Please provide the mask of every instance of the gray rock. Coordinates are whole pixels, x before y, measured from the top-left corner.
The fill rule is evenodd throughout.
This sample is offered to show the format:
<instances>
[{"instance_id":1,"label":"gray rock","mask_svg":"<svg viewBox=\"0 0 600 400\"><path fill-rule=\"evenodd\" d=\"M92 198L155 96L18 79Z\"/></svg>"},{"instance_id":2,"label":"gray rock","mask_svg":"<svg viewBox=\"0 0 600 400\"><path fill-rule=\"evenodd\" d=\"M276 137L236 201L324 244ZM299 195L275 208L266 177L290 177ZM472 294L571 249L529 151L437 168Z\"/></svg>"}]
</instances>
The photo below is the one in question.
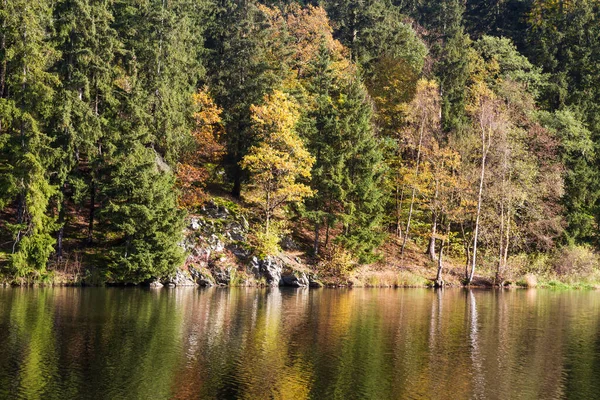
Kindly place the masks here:
<instances>
[{"instance_id":1,"label":"gray rock","mask_svg":"<svg viewBox=\"0 0 600 400\"><path fill-rule=\"evenodd\" d=\"M209 240L211 250L215 252L222 252L225 248L225 244L221 241L217 235L213 234L210 238L210 242Z\"/></svg>"},{"instance_id":2,"label":"gray rock","mask_svg":"<svg viewBox=\"0 0 600 400\"><path fill-rule=\"evenodd\" d=\"M214 278L209 270L195 268L194 266L190 266L189 271L191 276L198 285L206 287L214 286L216 283Z\"/></svg>"},{"instance_id":3,"label":"gray rock","mask_svg":"<svg viewBox=\"0 0 600 400\"><path fill-rule=\"evenodd\" d=\"M278 263L274 257L268 257L264 260L259 261L259 267L260 277L264 277L266 282L270 286L280 286L282 283L281 278L283 267Z\"/></svg>"},{"instance_id":4,"label":"gray rock","mask_svg":"<svg viewBox=\"0 0 600 400\"><path fill-rule=\"evenodd\" d=\"M178 268L175 275L163 280L163 284L170 287L175 286L179 287L190 286L195 286L197 285L193 278L192 278L190 274Z\"/></svg>"},{"instance_id":5,"label":"gray rock","mask_svg":"<svg viewBox=\"0 0 600 400\"><path fill-rule=\"evenodd\" d=\"M148 285L151 288L162 288L163 286L163 285L160 281L156 280L149 282Z\"/></svg>"},{"instance_id":6,"label":"gray rock","mask_svg":"<svg viewBox=\"0 0 600 400\"><path fill-rule=\"evenodd\" d=\"M282 238L281 242L281 246L284 250L293 251L298 249L298 247L290 235L286 235Z\"/></svg>"},{"instance_id":7,"label":"gray rock","mask_svg":"<svg viewBox=\"0 0 600 400\"><path fill-rule=\"evenodd\" d=\"M249 224L247 220L244 216L241 216L242 223L244 231L248 231L249 229Z\"/></svg>"},{"instance_id":8,"label":"gray rock","mask_svg":"<svg viewBox=\"0 0 600 400\"><path fill-rule=\"evenodd\" d=\"M199 220L196 218L192 218L190 222L190 227L192 230L196 230L200 229L201 226Z\"/></svg>"},{"instance_id":9,"label":"gray rock","mask_svg":"<svg viewBox=\"0 0 600 400\"><path fill-rule=\"evenodd\" d=\"M228 269L217 269L213 271L213 275L215 280L217 284L222 285L227 285L230 283L231 277L230 270Z\"/></svg>"},{"instance_id":10,"label":"gray rock","mask_svg":"<svg viewBox=\"0 0 600 400\"><path fill-rule=\"evenodd\" d=\"M231 244L227 246L226 245L226 249L230 251L238 258L243 259L247 259L251 254L252 253L248 250L239 245L235 244Z\"/></svg>"},{"instance_id":11,"label":"gray rock","mask_svg":"<svg viewBox=\"0 0 600 400\"><path fill-rule=\"evenodd\" d=\"M299 287L308 287L310 282L307 276L304 272L293 271L292 273L282 276L282 281L284 286Z\"/></svg>"}]
</instances>

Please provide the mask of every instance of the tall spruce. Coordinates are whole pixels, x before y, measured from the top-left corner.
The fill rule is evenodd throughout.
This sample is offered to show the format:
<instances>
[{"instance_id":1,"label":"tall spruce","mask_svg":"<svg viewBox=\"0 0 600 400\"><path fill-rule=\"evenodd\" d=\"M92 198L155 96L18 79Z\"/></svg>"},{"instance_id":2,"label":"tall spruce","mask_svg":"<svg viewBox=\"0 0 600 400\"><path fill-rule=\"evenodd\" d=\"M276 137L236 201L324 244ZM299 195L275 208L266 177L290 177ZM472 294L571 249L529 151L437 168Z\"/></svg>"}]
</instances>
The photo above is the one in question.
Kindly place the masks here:
<instances>
[{"instance_id":1,"label":"tall spruce","mask_svg":"<svg viewBox=\"0 0 600 400\"><path fill-rule=\"evenodd\" d=\"M2 44L0 80L0 208L14 207L13 219L6 224L13 236L10 263L17 276L41 275L45 272L46 264L55 243L52 233L55 227L56 217L52 211L52 204L57 192L57 187L50 183L57 152L53 145L53 134L49 121L53 111L52 106L58 83L56 76L49 70L58 55L50 39L52 2L43 0L33 2L25 0L3 1L1 18L2 34Z\"/></svg>"},{"instance_id":2,"label":"tall spruce","mask_svg":"<svg viewBox=\"0 0 600 400\"><path fill-rule=\"evenodd\" d=\"M270 27L262 6L251 0L234 1L230 0L215 0L212 7L206 42L208 62L209 83L216 102L223 111L223 121L226 132L225 136L227 151L225 159L226 169L233 184L231 192L236 197L240 196L242 183L248 178L239 164L255 140L251 130L250 105L260 105L264 95L279 84L285 64L285 59L268 57L268 52L274 49L268 47L267 43Z\"/></svg>"},{"instance_id":3,"label":"tall spruce","mask_svg":"<svg viewBox=\"0 0 600 400\"><path fill-rule=\"evenodd\" d=\"M382 206L381 198L382 154L371 124L372 110L364 87L356 77L346 80L334 71L330 52L323 44L316 59L312 61L308 90L314 97L314 105L306 116L309 120L303 125L309 141L310 150L315 157L311 185L316 194L307 203L307 215L314 225L314 252L317 256L322 245L328 246L333 238L332 229L341 231L336 239L362 259L366 260L371 258L373 249L380 243L381 236L377 234L381 222ZM325 238L321 237L322 228L325 228Z\"/></svg>"}]
</instances>

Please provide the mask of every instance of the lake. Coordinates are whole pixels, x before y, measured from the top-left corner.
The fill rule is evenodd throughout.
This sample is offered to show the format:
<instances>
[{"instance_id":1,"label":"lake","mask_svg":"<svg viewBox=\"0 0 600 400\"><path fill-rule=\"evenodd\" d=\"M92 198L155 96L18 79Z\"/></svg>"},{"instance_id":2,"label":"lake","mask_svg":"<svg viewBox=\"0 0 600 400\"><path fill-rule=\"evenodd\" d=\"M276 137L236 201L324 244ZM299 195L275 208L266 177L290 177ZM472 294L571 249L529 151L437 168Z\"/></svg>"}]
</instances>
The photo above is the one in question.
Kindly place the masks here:
<instances>
[{"instance_id":1,"label":"lake","mask_svg":"<svg viewBox=\"0 0 600 400\"><path fill-rule=\"evenodd\" d=\"M600 394L600 292L590 291L514 290L342 289L257 289L235 288L190 289L73 288L21 289L0 289L0 398L36 399L195 399L199 398L376 399L468 399L598 398Z\"/></svg>"}]
</instances>

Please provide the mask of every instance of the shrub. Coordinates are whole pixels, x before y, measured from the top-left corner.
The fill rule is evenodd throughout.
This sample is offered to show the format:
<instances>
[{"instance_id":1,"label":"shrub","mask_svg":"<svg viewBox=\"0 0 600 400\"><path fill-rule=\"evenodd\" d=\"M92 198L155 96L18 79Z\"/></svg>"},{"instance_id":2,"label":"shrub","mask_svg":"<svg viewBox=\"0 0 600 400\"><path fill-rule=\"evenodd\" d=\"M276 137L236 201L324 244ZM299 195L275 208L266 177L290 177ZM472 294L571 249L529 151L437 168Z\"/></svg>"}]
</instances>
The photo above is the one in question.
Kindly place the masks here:
<instances>
[{"instance_id":1,"label":"shrub","mask_svg":"<svg viewBox=\"0 0 600 400\"><path fill-rule=\"evenodd\" d=\"M269 256L278 254L281 250L280 245L281 237L289 232L285 221L272 221L270 227L268 234L262 226L257 227L249 236L250 241L256 255L263 259Z\"/></svg>"},{"instance_id":2,"label":"shrub","mask_svg":"<svg viewBox=\"0 0 600 400\"><path fill-rule=\"evenodd\" d=\"M553 268L557 275L570 278L584 279L589 278L598 271L599 261L598 255L588 246L571 245L562 248L555 257L552 264Z\"/></svg>"},{"instance_id":3,"label":"shrub","mask_svg":"<svg viewBox=\"0 0 600 400\"><path fill-rule=\"evenodd\" d=\"M350 253L340 245L334 244L323 250L321 257L318 263L319 276L329 283L336 284L343 284L347 283L355 264Z\"/></svg>"}]
</instances>

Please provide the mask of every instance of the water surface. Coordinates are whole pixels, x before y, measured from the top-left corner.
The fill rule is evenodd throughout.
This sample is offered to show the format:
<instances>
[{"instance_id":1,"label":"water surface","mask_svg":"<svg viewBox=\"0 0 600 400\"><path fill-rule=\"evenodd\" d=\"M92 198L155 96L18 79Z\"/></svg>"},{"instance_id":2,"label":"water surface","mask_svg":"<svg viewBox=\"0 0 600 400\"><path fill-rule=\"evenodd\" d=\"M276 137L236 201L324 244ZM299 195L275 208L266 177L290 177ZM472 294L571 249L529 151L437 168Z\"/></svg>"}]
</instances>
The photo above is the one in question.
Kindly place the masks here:
<instances>
[{"instance_id":1,"label":"water surface","mask_svg":"<svg viewBox=\"0 0 600 400\"><path fill-rule=\"evenodd\" d=\"M158 290L83 288L58 288L54 289L0 289L0 398L53 399L161 399L230 398L263 399L273 398L404 399L494 399L575 398L588 399L600 397L600 292L529 290L487 291L406 289L298 290L268 289L166 289Z\"/></svg>"}]
</instances>

